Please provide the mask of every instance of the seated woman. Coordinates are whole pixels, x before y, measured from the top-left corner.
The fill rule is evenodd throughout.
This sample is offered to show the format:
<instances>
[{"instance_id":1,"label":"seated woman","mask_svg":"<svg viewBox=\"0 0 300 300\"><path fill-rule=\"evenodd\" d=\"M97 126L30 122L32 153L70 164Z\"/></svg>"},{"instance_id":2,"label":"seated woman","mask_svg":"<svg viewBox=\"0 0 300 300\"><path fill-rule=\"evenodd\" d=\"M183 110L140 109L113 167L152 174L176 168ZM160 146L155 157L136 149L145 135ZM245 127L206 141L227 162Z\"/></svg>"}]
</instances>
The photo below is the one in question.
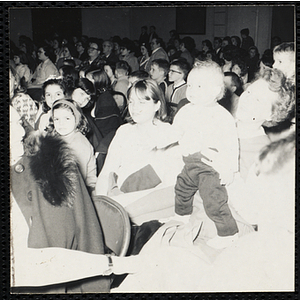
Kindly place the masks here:
<instances>
[{"instance_id":1,"label":"seated woman","mask_svg":"<svg viewBox=\"0 0 300 300\"><path fill-rule=\"evenodd\" d=\"M91 116L91 109L93 108L95 101L95 89L93 83L86 78L80 78L76 84L76 86L72 93L72 99L81 107L82 111L86 118L89 124L91 131L86 135L95 150L98 146L103 137L96 125L93 118Z\"/></svg>"},{"instance_id":2,"label":"seated woman","mask_svg":"<svg viewBox=\"0 0 300 300\"><path fill-rule=\"evenodd\" d=\"M49 57L50 55L50 48L47 46L43 46L38 49L38 58L41 62L37 67L32 77L32 79L28 84L28 94L35 100L39 101L41 100L42 88L43 83L51 76L59 76L58 70Z\"/></svg>"},{"instance_id":3,"label":"seated woman","mask_svg":"<svg viewBox=\"0 0 300 300\"><path fill-rule=\"evenodd\" d=\"M103 136L104 137L110 133L115 132L117 128L121 125L122 121L120 116L120 112L116 103L110 91L111 87L109 78L106 73L102 68L101 70L97 70L87 73L86 78L93 82L95 87L96 95L96 100L94 106L91 111L91 116L92 116L97 127Z\"/></svg>"},{"instance_id":4,"label":"seated woman","mask_svg":"<svg viewBox=\"0 0 300 300\"><path fill-rule=\"evenodd\" d=\"M62 57L57 61L56 65L59 70L64 64L64 61L70 59L74 61L75 63L76 68L78 68L81 63L81 60L77 58L76 57L76 51L72 45L68 44L67 44L63 46Z\"/></svg>"},{"instance_id":5,"label":"seated woman","mask_svg":"<svg viewBox=\"0 0 300 300\"><path fill-rule=\"evenodd\" d=\"M274 69L266 69L262 77L253 82L239 98L239 103L236 114L237 124L240 146L240 173L242 178L246 180L249 170L260 150L263 146L267 145L270 141L269 137L265 133L264 129L262 125L274 126L277 123L287 118L287 114L290 114L295 106L295 98L292 90L287 88L285 84L286 79L281 71ZM266 124L268 120L273 122Z\"/></svg>"},{"instance_id":6,"label":"seated woman","mask_svg":"<svg viewBox=\"0 0 300 300\"><path fill-rule=\"evenodd\" d=\"M151 50L148 44L144 43L143 43L140 48L140 49L142 56L138 58L139 64L139 69L142 70L146 70L146 67L150 58L150 54Z\"/></svg>"},{"instance_id":7,"label":"seated woman","mask_svg":"<svg viewBox=\"0 0 300 300\"><path fill-rule=\"evenodd\" d=\"M24 52L20 51L14 53L14 62L16 67L15 69L21 81L23 79L26 85L30 80L32 75L30 69L29 69L27 60L26 55Z\"/></svg>"},{"instance_id":8,"label":"seated woman","mask_svg":"<svg viewBox=\"0 0 300 300\"><path fill-rule=\"evenodd\" d=\"M137 199L133 194L139 197L150 192L167 187L171 187L169 192L174 193L174 185L176 181L176 176L180 172L183 165L178 147L167 148L176 141L176 137L170 124L166 122L167 117L166 110L166 104L164 96L156 82L150 79L136 81L129 91L129 103L128 107L130 115L129 123L121 126L117 131L115 136L109 147L108 154L103 168L97 180L96 187L96 195L114 195L122 193L129 194L116 200L125 205L127 201L132 202ZM171 201L174 208L174 199L171 195L169 202ZM131 192L141 191L141 193L133 193ZM155 207L154 200L151 205ZM158 198L157 201L162 202Z\"/></svg>"}]
</instances>

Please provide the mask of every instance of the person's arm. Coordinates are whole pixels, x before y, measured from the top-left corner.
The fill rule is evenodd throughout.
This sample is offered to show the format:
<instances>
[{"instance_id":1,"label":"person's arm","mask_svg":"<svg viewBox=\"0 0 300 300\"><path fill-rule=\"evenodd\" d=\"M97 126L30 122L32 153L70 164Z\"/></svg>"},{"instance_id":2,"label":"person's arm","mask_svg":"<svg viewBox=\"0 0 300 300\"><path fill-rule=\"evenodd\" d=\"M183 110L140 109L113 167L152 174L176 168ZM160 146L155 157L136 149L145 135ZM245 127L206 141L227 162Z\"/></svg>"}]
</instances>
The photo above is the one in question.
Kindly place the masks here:
<instances>
[{"instance_id":1,"label":"person's arm","mask_svg":"<svg viewBox=\"0 0 300 300\"><path fill-rule=\"evenodd\" d=\"M11 286L15 287L30 286L41 286L62 283L105 274L110 268L113 273L118 274L133 273L139 271L140 262L140 258L136 256L117 258L119 257L112 257L113 266L109 268L109 260L107 256L98 254L93 254L80 251L54 247L34 249L28 247L27 243L29 231L28 225L17 203L11 193Z\"/></svg>"}]
</instances>

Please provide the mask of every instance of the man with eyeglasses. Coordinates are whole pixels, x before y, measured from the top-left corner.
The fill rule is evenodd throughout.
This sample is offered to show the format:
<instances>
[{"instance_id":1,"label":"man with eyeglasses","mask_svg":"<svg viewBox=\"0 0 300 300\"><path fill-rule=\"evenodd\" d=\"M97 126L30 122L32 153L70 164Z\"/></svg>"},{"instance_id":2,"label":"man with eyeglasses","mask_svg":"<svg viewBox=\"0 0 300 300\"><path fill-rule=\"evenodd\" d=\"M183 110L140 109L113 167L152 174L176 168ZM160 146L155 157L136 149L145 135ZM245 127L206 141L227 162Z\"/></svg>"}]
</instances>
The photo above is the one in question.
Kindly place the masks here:
<instances>
[{"instance_id":1,"label":"man with eyeglasses","mask_svg":"<svg viewBox=\"0 0 300 300\"><path fill-rule=\"evenodd\" d=\"M149 74L153 60L159 59L163 59L168 61L169 63L169 59L167 54L163 48L162 47L163 42L161 38L153 38L150 44L152 52L152 53L145 69Z\"/></svg>"},{"instance_id":2,"label":"man with eyeglasses","mask_svg":"<svg viewBox=\"0 0 300 300\"><path fill-rule=\"evenodd\" d=\"M90 39L89 41L89 45L87 53L88 53L88 58L80 65L79 70L84 72L87 73L87 71L91 69L96 69L101 67L99 66L103 66L105 62L102 58L100 54L101 54L101 44L99 40L97 39Z\"/></svg>"}]
</instances>

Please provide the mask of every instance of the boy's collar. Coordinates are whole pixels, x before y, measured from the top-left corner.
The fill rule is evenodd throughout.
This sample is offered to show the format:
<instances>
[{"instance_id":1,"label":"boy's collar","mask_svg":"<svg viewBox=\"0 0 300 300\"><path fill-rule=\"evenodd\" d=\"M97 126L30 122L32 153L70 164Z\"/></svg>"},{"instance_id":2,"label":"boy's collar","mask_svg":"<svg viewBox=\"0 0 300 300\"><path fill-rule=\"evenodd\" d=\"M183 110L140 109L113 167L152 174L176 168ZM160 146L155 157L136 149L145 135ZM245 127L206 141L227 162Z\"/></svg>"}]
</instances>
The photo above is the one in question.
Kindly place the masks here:
<instances>
[{"instance_id":1,"label":"boy's collar","mask_svg":"<svg viewBox=\"0 0 300 300\"><path fill-rule=\"evenodd\" d=\"M176 88L182 85L186 84L187 83L183 80L182 80L178 83L176 85L174 81L174 88Z\"/></svg>"}]
</instances>

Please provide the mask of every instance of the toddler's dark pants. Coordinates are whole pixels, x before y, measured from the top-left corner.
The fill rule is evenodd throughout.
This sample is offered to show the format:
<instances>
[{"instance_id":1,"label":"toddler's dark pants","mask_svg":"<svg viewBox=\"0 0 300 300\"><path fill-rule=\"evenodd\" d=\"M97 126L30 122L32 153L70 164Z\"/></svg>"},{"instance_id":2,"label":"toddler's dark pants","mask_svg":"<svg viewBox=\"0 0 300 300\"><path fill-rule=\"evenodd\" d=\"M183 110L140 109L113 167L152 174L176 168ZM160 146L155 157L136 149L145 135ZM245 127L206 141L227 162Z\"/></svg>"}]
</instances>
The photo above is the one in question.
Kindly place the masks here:
<instances>
[{"instance_id":1,"label":"toddler's dark pants","mask_svg":"<svg viewBox=\"0 0 300 300\"><path fill-rule=\"evenodd\" d=\"M226 188L220 184L219 173L212 168L201 161L202 156L200 152L182 158L184 159L185 165L181 173L178 175L175 187L175 212L180 215L187 215L192 213L193 209L193 197L198 189L203 202L205 211L209 218L215 223L217 230L218 236L228 236L233 235L238 232L238 228L235 219L234 219L228 206L228 197Z\"/></svg>"}]
</instances>

